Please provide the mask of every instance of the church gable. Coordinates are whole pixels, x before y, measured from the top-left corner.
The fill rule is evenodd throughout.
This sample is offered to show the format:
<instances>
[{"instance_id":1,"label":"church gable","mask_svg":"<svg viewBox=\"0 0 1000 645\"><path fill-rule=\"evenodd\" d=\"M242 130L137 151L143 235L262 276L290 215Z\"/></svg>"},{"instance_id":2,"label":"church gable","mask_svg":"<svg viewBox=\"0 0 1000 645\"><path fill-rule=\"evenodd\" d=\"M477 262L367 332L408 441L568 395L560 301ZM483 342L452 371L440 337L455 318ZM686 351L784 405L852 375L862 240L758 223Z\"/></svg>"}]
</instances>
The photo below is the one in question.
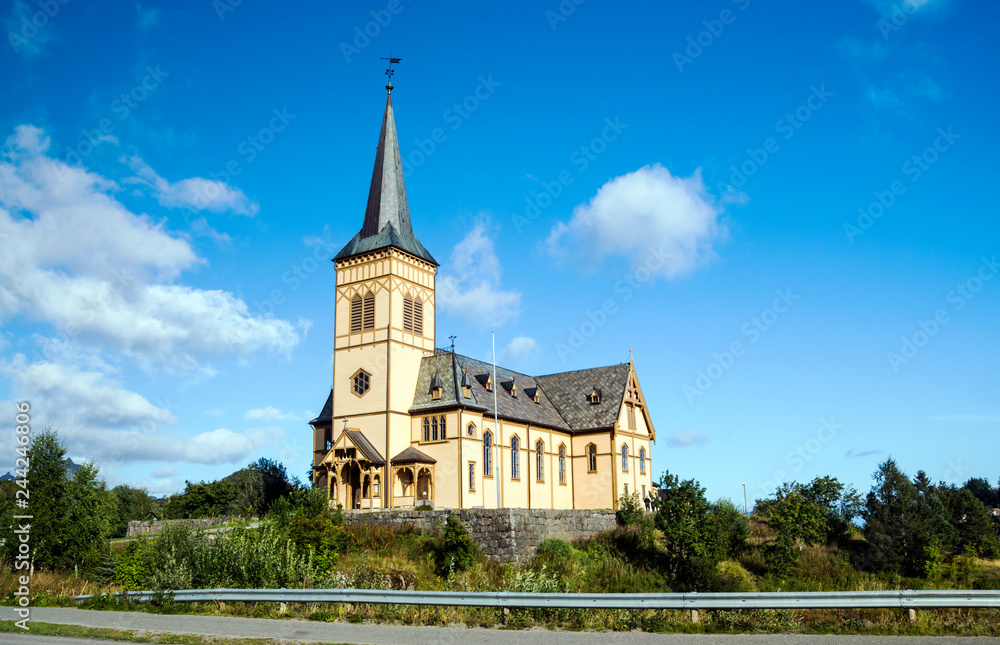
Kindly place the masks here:
<instances>
[{"instance_id":1,"label":"church gable","mask_svg":"<svg viewBox=\"0 0 1000 645\"><path fill-rule=\"evenodd\" d=\"M622 414L619 422L621 427L633 431L638 431L642 434L647 434L655 444L655 432L638 379L633 367L630 371L622 402Z\"/></svg>"}]
</instances>

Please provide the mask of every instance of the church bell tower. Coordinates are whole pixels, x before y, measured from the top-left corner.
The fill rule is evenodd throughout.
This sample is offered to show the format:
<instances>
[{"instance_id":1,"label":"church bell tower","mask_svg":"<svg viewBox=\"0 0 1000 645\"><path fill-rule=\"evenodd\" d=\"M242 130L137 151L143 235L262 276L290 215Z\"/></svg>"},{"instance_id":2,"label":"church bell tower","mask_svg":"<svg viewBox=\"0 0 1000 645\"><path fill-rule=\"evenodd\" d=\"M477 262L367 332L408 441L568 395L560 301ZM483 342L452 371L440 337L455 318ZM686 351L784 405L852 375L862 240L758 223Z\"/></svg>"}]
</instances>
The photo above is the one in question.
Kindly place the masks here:
<instances>
[{"instance_id":1,"label":"church bell tower","mask_svg":"<svg viewBox=\"0 0 1000 645\"><path fill-rule=\"evenodd\" d=\"M392 104L390 80L366 208L361 229L333 259L336 275L334 367L332 390L323 414L313 422L316 434L313 465L320 464L333 441L345 430L358 431L386 461L411 445L411 407L421 359L435 352L435 282L438 263L415 236L411 225ZM384 484L375 496L382 499L382 508L389 506L390 487Z\"/></svg>"}]
</instances>

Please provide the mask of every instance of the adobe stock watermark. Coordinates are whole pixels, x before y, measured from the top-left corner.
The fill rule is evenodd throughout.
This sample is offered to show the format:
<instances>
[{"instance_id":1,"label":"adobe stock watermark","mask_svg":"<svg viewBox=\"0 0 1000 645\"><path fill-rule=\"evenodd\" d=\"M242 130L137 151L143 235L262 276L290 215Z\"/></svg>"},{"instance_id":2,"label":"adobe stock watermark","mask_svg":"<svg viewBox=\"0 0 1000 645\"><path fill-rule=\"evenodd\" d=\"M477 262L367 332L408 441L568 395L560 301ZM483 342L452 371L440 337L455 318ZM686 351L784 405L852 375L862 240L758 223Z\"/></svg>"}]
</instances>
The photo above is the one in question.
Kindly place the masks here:
<instances>
[{"instance_id":1,"label":"adobe stock watermark","mask_svg":"<svg viewBox=\"0 0 1000 645\"><path fill-rule=\"evenodd\" d=\"M30 527L34 515L28 514L30 499L28 473L30 464L28 455L31 441L31 407L29 402L23 401L15 404L15 422L16 452L18 456L15 461L15 501L16 511L12 518L17 528L13 530L17 543L14 570L25 572L19 575L16 581L19 587L13 594L18 607L16 610L21 620L13 623L18 627L28 631L30 618L30 580L33 573Z\"/></svg>"},{"instance_id":2,"label":"adobe stock watermark","mask_svg":"<svg viewBox=\"0 0 1000 645\"><path fill-rule=\"evenodd\" d=\"M158 64L147 66L143 78L131 88L112 100L109 106L110 113L120 122L129 118L135 109L149 97L170 75ZM116 129L115 121L108 117L100 119L95 128L82 130L83 137L75 144L66 146L64 160L68 166L78 167L83 164L83 159L89 156L101 142L108 140Z\"/></svg>"},{"instance_id":3,"label":"adobe stock watermark","mask_svg":"<svg viewBox=\"0 0 1000 645\"><path fill-rule=\"evenodd\" d=\"M721 196L729 195L731 189L740 190L781 148L778 138L768 136L758 148L747 148L747 159L730 167L729 183L717 182L717 189ZM828 100L834 96L833 92L826 90L825 83L818 86L814 85L810 87L810 93L800 105L777 120L774 126L776 133L785 141L790 141L812 117L827 104Z\"/></svg>"},{"instance_id":4,"label":"adobe stock watermark","mask_svg":"<svg viewBox=\"0 0 1000 645\"><path fill-rule=\"evenodd\" d=\"M820 419L820 426L812 437L786 453L784 460L789 470L778 469L774 472L770 481L757 483L758 490L765 496L770 495L784 483L788 482L790 476L802 470L804 466L822 452L825 446L835 439L844 426L835 422L834 417L827 419Z\"/></svg>"},{"instance_id":5,"label":"adobe stock watermark","mask_svg":"<svg viewBox=\"0 0 1000 645\"><path fill-rule=\"evenodd\" d=\"M844 230L848 241L853 244L856 237L864 234L889 209L896 203L897 198L906 193L908 187L901 178L890 182L888 190L882 191L877 190L873 192L874 200L866 206L857 207L858 217L854 223L844 223ZM948 151L961 136L953 132L950 126L946 128L938 128L936 137L931 145L925 148L921 153L914 155L902 164L901 173L912 183L918 182L931 167L938 162L942 154Z\"/></svg>"},{"instance_id":6,"label":"adobe stock watermark","mask_svg":"<svg viewBox=\"0 0 1000 645\"><path fill-rule=\"evenodd\" d=\"M891 34L897 31L909 21L910 17L916 13L923 6L927 4L931 0L906 0L903 2L894 4L891 10L877 21L877 26L884 41L888 41Z\"/></svg>"},{"instance_id":7,"label":"adobe stock watermark","mask_svg":"<svg viewBox=\"0 0 1000 645\"><path fill-rule=\"evenodd\" d=\"M997 256L995 255L990 258L982 258L980 266L976 273L950 291L946 297L946 302L951 305L951 310L939 307L928 320L917 320L917 330L900 338L900 346L898 351L887 352L887 359L894 372L898 373L901 367L916 357L920 350L928 344L951 320L951 313L961 311L1000 271Z\"/></svg>"},{"instance_id":8,"label":"adobe stock watermark","mask_svg":"<svg viewBox=\"0 0 1000 645\"><path fill-rule=\"evenodd\" d=\"M236 147L237 157L232 158L225 163L222 170L208 172L209 178L220 184L204 181L194 195L193 203L199 209L203 209L220 196L223 188L218 184L229 185L230 181L242 172L245 164L251 164L297 116L288 111L288 106L281 108L272 108L271 116L267 124L238 143ZM183 211L186 223L190 224L195 211L186 207ZM244 160L241 165L240 158Z\"/></svg>"},{"instance_id":9,"label":"adobe stock watermark","mask_svg":"<svg viewBox=\"0 0 1000 645\"><path fill-rule=\"evenodd\" d=\"M682 53L678 51L673 52L672 59L679 73L684 73L684 67L691 64L698 58L722 36L727 27L735 23L738 14L729 8L722 10L716 18L701 22L705 29L692 36L687 36L686 45ZM740 12L744 11L751 5L751 0L731 0L733 4L737 6Z\"/></svg>"},{"instance_id":10,"label":"adobe stock watermark","mask_svg":"<svg viewBox=\"0 0 1000 645\"><path fill-rule=\"evenodd\" d=\"M213 0L212 6L220 22L224 21L227 14L234 12L236 8L243 4L244 0Z\"/></svg>"},{"instance_id":11,"label":"adobe stock watermark","mask_svg":"<svg viewBox=\"0 0 1000 645\"><path fill-rule=\"evenodd\" d=\"M538 218L544 210L550 207L558 197L562 195L565 189L575 181L574 171L564 169L558 173L555 179L550 181L541 181L542 191L531 191L531 196L524 195L525 205L524 211L511 214L511 219L518 233L522 232L523 228ZM596 159L607 150L610 144L618 140L621 135L629 126L621 122L620 116L604 119L605 126L599 135L569 154L569 164L575 168L576 175L585 172Z\"/></svg>"},{"instance_id":12,"label":"adobe stock watermark","mask_svg":"<svg viewBox=\"0 0 1000 645\"><path fill-rule=\"evenodd\" d=\"M776 290L777 296L770 307L766 308L741 326L740 334L747 339L746 344L739 340L731 342L723 352L713 352L712 360L704 369L698 368L693 384L683 384L682 391L688 403L693 404L696 398L703 396L725 373L733 367L739 358L745 355L748 346L755 343L776 324L780 317L790 309L799 296L792 294L790 288Z\"/></svg>"},{"instance_id":13,"label":"adobe stock watermark","mask_svg":"<svg viewBox=\"0 0 1000 645\"><path fill-rule=\"evenodd\" d=\"M442 118L445 123L450 125L451 131L457 131L469 117L480 108L483 102L487 101L502 84L496 81L490 73L487 77L477 76L479 82L472 92L462 100L454 103L442 113ZM419 167L425 163L448 139L448 134L441 126L433 129L427 137L418 137L414 139L415 150L406 155L401 155L401 162L404 174L407 178Z\"/></svg>"},{"instance_id":14,"label":"adobe stock watermark","mask_svg":"<svg viewBox=\"0 0 1000 645\"><path fill-rule=\"evenodd\" d=\"M312 253L307 255L284 271L281 276L281 283L287 286L288 291L295 292L322 266L329 262L329 258L339 250L337 246L327 233L325 238L315 238L314 249ZM284 288L274 288L263 301L253 301L253 308L263 316L274 314L277 306L284 304L287 299Z\"/></svg>"},{"instance_id":15,"label":"adobe stock watermark","mask_svg":"<svg viewBox=\"0 0 1000 645\"><path fill-rule=\"evenodd\" d=\"M583 322L569 327L566 342L557 342L555 349L561 361L565 362L567 358L582 348L620 309L620 304L628 301L651 281L672 255L663 244L658 247L649 249L646 259L615 283L614 291L619 297L605 299L598 308L585 310Z\"/></svg>"},{"instance_id":16,"label":"adobe stock watermark","mask_svg":"<svg viewBox=\"0 0 1000 645\"><path fill-rule=\"evenodd\" d=\"M573 15L579 6L583 4L586 0L561 0L555 10L549 9L544 12L544 16L552 31L556 31L559 24L566 21L569 17Z\"/></svg>"},{"instance_id":17,"label":"adobe stock watermark","mask_svg":"<svg viewBox=\"0 0 1000 645\"><path fill-rule=\"evenodd\" d=\"M16 34L13 30L8 32L8 40L15 54L20 54L24 47L30 44L59 12L63 6L69 4L71 0L39 0L36 4L38 10L31 13L30 18L26 15L21 15L20 28ZM26 8L30 11L30 7Z\"/></svg>"},{"instance_id":18,"label":"adobe stock watermark","mask_svg":"<svg viewBox=\"0 0 1000 645\"><path fill-rule=\"evenodd\" d=\"M392 21L394 17L403 12L404 8L401 0L389 0L384 9L371 10L369 14L373 17L363 25L354 27L353 38L350 42L342 40L339 44L339 48L347 63L351 62L353 57L359 54L373 42Z\"/></svg>"}]
</instances>

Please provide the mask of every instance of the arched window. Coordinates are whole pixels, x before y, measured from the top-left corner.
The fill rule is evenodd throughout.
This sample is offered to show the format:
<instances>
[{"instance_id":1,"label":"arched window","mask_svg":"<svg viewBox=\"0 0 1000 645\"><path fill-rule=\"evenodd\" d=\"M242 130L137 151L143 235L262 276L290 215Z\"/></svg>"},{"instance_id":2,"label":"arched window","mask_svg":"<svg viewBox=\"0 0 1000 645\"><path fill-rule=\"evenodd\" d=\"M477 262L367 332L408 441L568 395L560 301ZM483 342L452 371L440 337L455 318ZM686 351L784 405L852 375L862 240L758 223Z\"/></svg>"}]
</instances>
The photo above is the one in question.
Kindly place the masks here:
<instances>
[{"instance_id":1,"label":"arched window","mask_svg":"<svg viewBox=\"0 0 1000 645\"><path fill-rule=\"evenodd\" d=\"M587 448L588 470L590 472L597 472L597 450L595 444L588 444Z\"/></svg>"},{"instance_id":2,"label":"arched window","mask_svg":"<svg viewBox=\"0 0 1000 645\"><path fill-rule=\"evenodd\" d=\"M493 436L491 432L485 432L483 438L483 459L484 467L483 471L484 476L493 477L493 458L492 460Z\"/></svg>"},{"instance_id":3,"label":"arched window","mask_svg":"<svg viewBox=\"0 0 1000 645\"><path fill-rule=\"evenodd\" d=\"M628 464L628 448L626 444L621 445L622 472L628 472L629 469Z\"/></svg>"},{"instance_id":4,"label":"arched window","mask_svg":"<svg viewBox=\"0 0 1000 645\"><path fill-rule=\"evenodd\" d=\"M430 421L429 417L424 417L422 422L423 426L423 439L426 443L431 440L430 429Z\"/></svg>"},{"instance_id":5,"label":"arched window","mask_svg":"<svg viewBox=\"0 0 1000 645\"><path fill-rule=\"evenodd\" d=\"M559 446L559 480L560 484L566 484L566 448L564 444Z\"/></svg>"},{"instance_id":6,"label":"arched window","mask_svg":"<svg viewBox=\"0 0 1000 645\"><path fill-rule=\"evenodd\" d=\"M640 470L640 474L646 474L646 452L644 447L641 447L639 452Z\"/></svg>"},{"instance_id":7,"label":"arched window","mask_svg":"<svg viewBox=\"0 0 1000 645\"><path fill-rule=\"evenodd\" d=\"M432 430L431 433L432 441L438 441L438 417L434 415L431 419L431 426Z\"/></svg>"},{"instance_id":8,"label":"arched window","mask_svg":"<svg viewBox=\"0 0 1000 645\"><path fill-rule=\"evenodd\" d=\"M511 479L515 480L520 479L519 468L519 452L520 446L518 437L516 436L511 438L510 450L511 448Z\"/></svg>"},{"instance_id":9,"label":"arched window","mask_svg":"<svg viewBox=\"0 0 1000 645\"><path fill-rule=\"evenodd\" d=\"M474 438L476 434L476 428L475 424L470 422L467 427L467 435L468 437L472 437Z\"/></svg>"},{"instance_id":10,"label":"arched window","mask_svg":"<svg viewBox=\"0 0 1000 645\"><path fill-rule=\"evenodd\" d=\"M375 310L375 299L374 295L371 291L365 292L364 301L363 330L370 330L374 329Z\"/></svg>"},{"instance_id":11,"label":"arched window","mask_svg":"<svg viewBox=\"0 0 1000 645\"><path fill-rule=\"evenodd\" d=\"M372 493L375 498L380 496L380 475L375 475L373 480L373 484Z\"/></svg>"},{"instance_id":12,"label":"arched window","mask_svg":"<svg viewBox=\"0 0 1000 645\"><path fill-rule=\"evenodd\" d=\"M540 482L544 482L544 445L543 441L539 439L536 443L536 480Z\"/></svg>"},{"instance_id":13,"label":"arched window","mask_svg":"<svg viewBox=\"0 0 1000 645\"><path fill-rule=\"evenodd\" d=\"M356 294L351 301L350 328L351 333L354 333L362 331L363 314L363 302L360 294Z\"/></svg>"},{"instance_id":14,"label":"arched window","mask_svg":"<svg viewBox=\"0 0 1000 645\"><path fill-rule=\"evenodd\" d=\"M439 439L444 441L447 437L446 430L446 416L442 414L439 418Z\"/></svg>"}]
</instances>

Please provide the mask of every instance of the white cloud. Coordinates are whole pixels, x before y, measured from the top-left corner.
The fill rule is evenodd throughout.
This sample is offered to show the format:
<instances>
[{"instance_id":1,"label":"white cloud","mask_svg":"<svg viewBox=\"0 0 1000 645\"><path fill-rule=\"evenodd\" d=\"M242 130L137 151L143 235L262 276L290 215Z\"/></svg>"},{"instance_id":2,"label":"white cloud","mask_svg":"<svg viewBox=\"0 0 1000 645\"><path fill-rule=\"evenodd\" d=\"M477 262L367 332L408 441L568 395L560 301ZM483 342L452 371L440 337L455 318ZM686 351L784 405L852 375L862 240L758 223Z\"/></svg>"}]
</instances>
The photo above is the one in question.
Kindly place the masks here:
<instances>
[{"instance_id":1,"label":"white cloud","mask_svg":"<svg viewBox=\"0 0 1000 645\"><path fill-rule=\"evenodd\" d=\"M535 339L524 335L519 335L511 340L503 351L501 358L501 362L505 364L511 361L515 361L531 354L538 350L538 344Z\"/></svg>"},{"instance_id":2,"label":"white cloud","mask_svg":"<svg viewBox=\"0 0 1000 645\"><path fill-rule=\"evenodd\" d=\"M690 428L686 428L675 432L668 437L667 442L669 446L681 448L696 446L701 446L710 442L709 438L703 434Z\"/></svg>"},{"instance_id":3,"label":"white cloud","mask_svg":"<svg viewBox=\"0 0 1000 645\"><path fill-rule=\"evenodd\" d=\"M208 416L217 417L221 416L225 414L225 410L217 408L213 409L207 410L203 413Z\"/></svg>"},{"instance_id":4,"label":"white cloud","mask_svg":"<svg viewBox=\"0 0 1000 645\"><path fill-rule=\"evenodd\" d=\"M169 478L177 476L178 472L174 468L170 467L162 467L153 470L150 474L151 477L156 478Z\"/></svg>"},{"instance_id":5,"label":"white cloud","mask_svg":"<svg viewBox=\"0 0 1000 645\"><path fill-rule=\"evenodd\" d=\"M653 275L668 278L691 271L714 256L712 242L725 236L726 232L719 220L721 212L706 189L699 171L689 178L674 177L666 168L656 164L613 179L601 187L589 203L577 206L569 222L559 222L553 229L547 241L550 250L554 255L575 260L592 270L605 256L622 256L628 258L633 269L644 267Z\"/></svg>"},{"instance_id":6,"label":"white cloud","mask_svg":"<svg viewBox=\"0 0 1000 645\"><path fill-rule=\"evenodd\" d=\"M513 290L502 290L501 285L502 268L494 249L494 240L488 235L486 222L479 222L454 248L451 255L451 263L438 279L436 301L441 310L463 318L470 322L483 327L497 326L518 316L521 298L521 292Z\"/></svg>"},{"instance_id":7,"label":"white cloud","mask_svg":"<svg viewBox=\"0 0 1000 645\"><path fill-rule=\"evenodd\" d=\"M283 413L278 409L268 405L266 408L257 408L248 410L244 416L244 420L260 420L273 422L278 421L285 421L298 419L294 413Z\"/></svg>"},{"instance_id":8,"label":"white cloud","mask_svg":"<svg viewBox=\"0 0 1000 645\"><path fill-rule=\"evenodd\" d=\"M131 212L114 196L122 187L107 178L48 156L50 138L39 128L22 124L5 140L0 156L0 326L13 319L26 325L37 346L34 355L18 346L18 353L0 360L0 379L8 380L18 397L30 398L40 423L52 423L61 433L73 458L94 458L100 464L176 461L199 463L229 463L243 460L282 434L279 428L236 430L219 428L206 432L176 427L175 404L147 398L123 385L123 363L128 359L154 377L160 372L183 374L187 385L215 376L216 370L202 359L223 356L245 361L260 352L288 354L299 341L298 329L308 329L308 320L294 325L284 320L251 315L245 302L227 291L194 288L181 283L181 274L204 264L186 240L167 231L161 221ZM12 338L6 328L0 337Z\"/></svg>"},{"instance_id":9,"label":"white cloud","mask_svg":"<svg viewBox=\"0 0 1000 645\"><path fill-rule=\"evenodd\" d=\"M133 214L112 196L119 188L113 181L46 156L50 141L42 130L23 124L7 139L0 162L0 239L17 240L17 245L6 244L0 260L0 317L18 316L51 324L66 336L133 357L147 368L159 365L174 370L197 370L200 356L227 354L246 359L260 350L286 354L300 341L295 326L285 321L251 315L244 301L225 291L197 289L175 282L181 272L204 264L186 241L170 234L148 216Z\"/></svg>"},{"instance_id":10,"label":"white cloud","mask_svg":"<svg viewBox=\"0 0 1000 645\"><path fill-rule=\"evenodd\" d=\"M153 404L139 394L124 389L110 379L106 372L81 370L78 366L56 361L42 360L29 363L25 355L18 352L10 361L0 359L0 374L10 379L21 389L44 398L46 405L43 409L57 413L61 411L75 411L74 419L86 426L99 425L114 427L140 426L151 421L155 424L175 422L176 418L167 410Z\"/></svg>"},{"instance_id":11,"label":"white cloud","mask_svg":"<svg viewBox=\"0 0 1000 645\"><path fill-rule=\"evenodd\" d=\"M162 205L170 208L183 207L214 212L230 211L241 215L254 216L259 210L259 205L251 200L240 190L220 181L198 177L184 179L171 183L159 175L137 155L123 159L137 175L125 182L144 184L152 188L158 200Z\"/></svg>"}]
</instances>

